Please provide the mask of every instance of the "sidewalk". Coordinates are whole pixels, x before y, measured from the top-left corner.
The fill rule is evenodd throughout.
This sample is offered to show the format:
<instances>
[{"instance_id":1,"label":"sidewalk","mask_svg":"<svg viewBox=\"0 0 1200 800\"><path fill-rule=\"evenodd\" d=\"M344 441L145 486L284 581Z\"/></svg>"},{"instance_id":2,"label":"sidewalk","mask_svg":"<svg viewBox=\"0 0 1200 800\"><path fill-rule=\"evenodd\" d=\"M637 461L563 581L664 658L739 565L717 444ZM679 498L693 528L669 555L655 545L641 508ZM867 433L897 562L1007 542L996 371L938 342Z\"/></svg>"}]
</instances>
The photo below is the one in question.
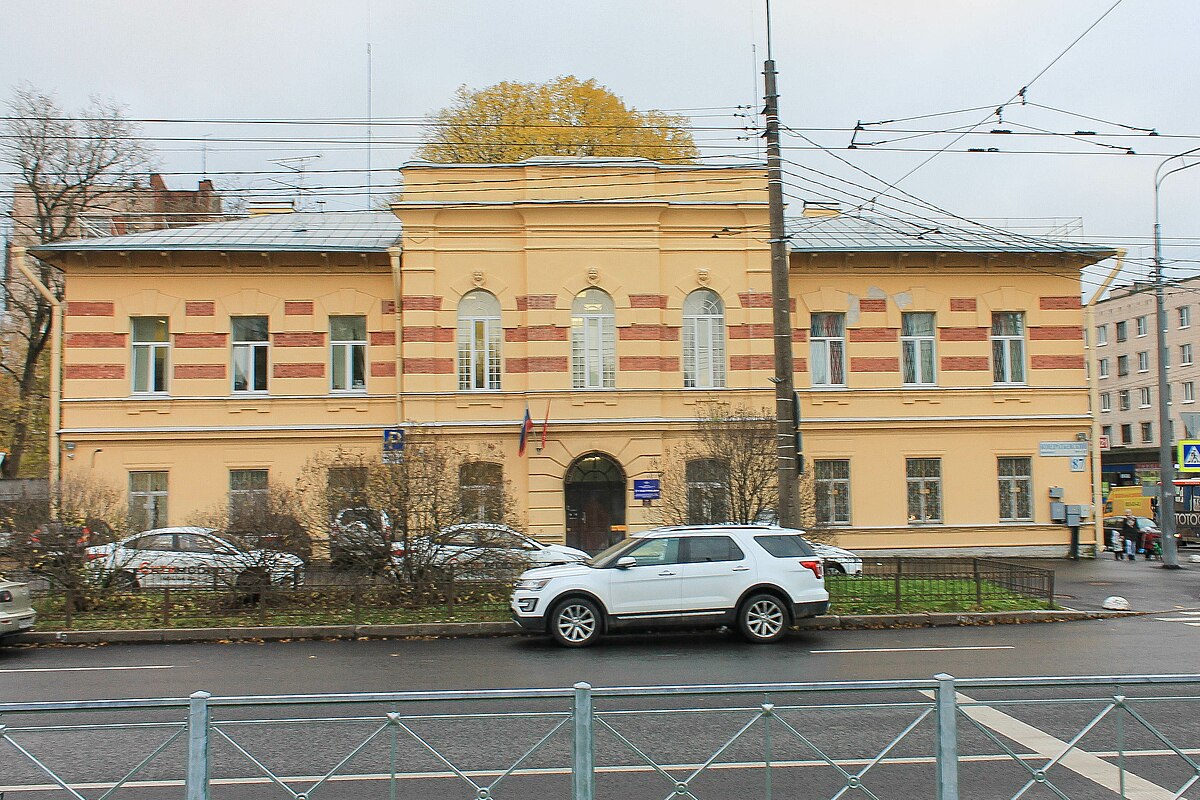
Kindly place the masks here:
<instances>
[{"instance_id":1,"label":"sidewalk","mask_svg":"<svg viewBox=\"0 0 1200 800\"><path fill-rule=\"evenodd\" d=\"M1112 553L1104 553L1101 558L1073 561L1066 559L1019 559L1023 563L1054 570L1057 601L1063 607L1084 610L1099 610L1105 598L1114 595L1126 597L1133 611L1147 612L1186 609L1200 609L1200 564L1190 563L1190 555L1200 554L1200 550L1186 549L1180 551L1179 562L1183 568L1178 570L1162 570L1160 560L1147 561L1139 557L1135 562L1114 560Z\"/></svg>"}]
</instances>

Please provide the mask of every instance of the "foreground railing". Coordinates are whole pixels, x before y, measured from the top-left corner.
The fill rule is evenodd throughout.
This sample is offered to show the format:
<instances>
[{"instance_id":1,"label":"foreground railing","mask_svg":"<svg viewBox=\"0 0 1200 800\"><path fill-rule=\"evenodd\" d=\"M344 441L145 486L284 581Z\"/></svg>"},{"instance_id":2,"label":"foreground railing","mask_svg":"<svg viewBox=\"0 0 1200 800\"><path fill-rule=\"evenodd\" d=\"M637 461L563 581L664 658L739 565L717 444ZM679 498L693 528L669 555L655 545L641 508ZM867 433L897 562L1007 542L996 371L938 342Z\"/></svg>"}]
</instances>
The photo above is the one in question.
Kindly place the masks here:
<instances>
[{"instance_id":1,"label":"foreground railing","mask_svg":"<svg viewBox=\"0 0 1200 800\"><path fill-rule=\"evenodd\" d=\"M595 798L729 797L1028 798L1179 800L1200 780L1200 724L1195 713L1200 675L956 679L943 673L930 680L862 681L694 686L546 689L221 697L198 691L186 699L113 700L0 704L0 792L58 792L79 800L125 794L205 800L240 788L258 787L253 797L310 798L366 796L444 797ZM128 754L129 765L110 764L115 753ZM120 748L106 739L122 736Z\"/></svg>"}]
</instances>

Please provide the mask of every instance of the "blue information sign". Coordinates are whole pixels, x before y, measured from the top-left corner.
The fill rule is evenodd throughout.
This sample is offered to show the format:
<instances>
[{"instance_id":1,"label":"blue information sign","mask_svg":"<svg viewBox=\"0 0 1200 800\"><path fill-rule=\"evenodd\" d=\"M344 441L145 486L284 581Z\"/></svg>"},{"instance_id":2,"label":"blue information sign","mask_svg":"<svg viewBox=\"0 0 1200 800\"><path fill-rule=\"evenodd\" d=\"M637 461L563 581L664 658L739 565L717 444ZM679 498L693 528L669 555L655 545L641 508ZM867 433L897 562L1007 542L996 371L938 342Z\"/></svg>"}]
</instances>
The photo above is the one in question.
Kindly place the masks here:
<instances>
[{"instance_id":1,"label":"blue information sign","mask_svg":"<svg viewBox=\"0 0 1200 800\"><path fill-rule=\"evenodd\" d=\"M405 430L401 428L386 428L383 430L382 449L382 457L383 463L397 463L402 459L405 440Z\"/></svg>"},{"instance_id":2,"label":"blue information sign","mask_svg":"<svg viewBox=\"0 0 1200 800\"><path fill-rule=\"evenodd\" d=\"M649 500L660 499L661 495L661 484L659 479L634 479L634 500Z\"/></svg>"}]
</instances>

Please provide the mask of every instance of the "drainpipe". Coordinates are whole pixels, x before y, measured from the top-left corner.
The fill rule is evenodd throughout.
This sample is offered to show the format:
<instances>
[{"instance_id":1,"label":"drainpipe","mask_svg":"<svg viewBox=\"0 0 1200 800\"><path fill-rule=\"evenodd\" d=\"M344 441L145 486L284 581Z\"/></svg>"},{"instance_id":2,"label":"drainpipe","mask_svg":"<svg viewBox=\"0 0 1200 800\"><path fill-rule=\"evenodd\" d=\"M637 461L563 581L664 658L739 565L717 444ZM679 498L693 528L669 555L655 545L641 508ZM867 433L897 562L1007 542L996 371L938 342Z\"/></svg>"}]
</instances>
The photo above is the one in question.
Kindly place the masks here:
<instances>
[{"instance_id":1,"label":"drainpipe","mask_svg":"<svg viewBox=\"0 0 1200 800\"><path fill-rule=\"evenodd\" d=\"M393 290L395 337L395 360L396 364L395 387L396 425L402 425L404 421L402 353L402 288L401 257L402 249L399 245L388 248L393 280Z\"/></svg>"},{"instance_id":2,"label":"drainpipe","mask_svg":"<svg viewBox=\"0 0 1200 800\"><path fill-rule=\"evenodd\" d=\"M1099 447L1100 425L1098 357L1098 349L1095 342L1094 305L1101 297L1122 269L1126 250L1118 249L1116 253L1116 264L1090 298L1085 307L1085 337L1089 344L1089 399L1091 418L1090 450L1094 536L1097 559L1103 551L1104 543L1101 455Z\"/></svg>"},{"instance_id":3,"label":"drainpipe","mask_svg":"<svg viewBox=\"0 0 1200 800\"><path fill-rule=\"evenodd\" d=\"M62 426L61 411L62 351L63 327L62 302L42 282L29 267L27 250L22 247L14 248L14 262L19 270L51 306L51 357L49 427L49 474L51 481L50 493L52 504L52 516L57 517L58 502L62 476L61 461L60 431Z\"/></svg>"}]
</instances>

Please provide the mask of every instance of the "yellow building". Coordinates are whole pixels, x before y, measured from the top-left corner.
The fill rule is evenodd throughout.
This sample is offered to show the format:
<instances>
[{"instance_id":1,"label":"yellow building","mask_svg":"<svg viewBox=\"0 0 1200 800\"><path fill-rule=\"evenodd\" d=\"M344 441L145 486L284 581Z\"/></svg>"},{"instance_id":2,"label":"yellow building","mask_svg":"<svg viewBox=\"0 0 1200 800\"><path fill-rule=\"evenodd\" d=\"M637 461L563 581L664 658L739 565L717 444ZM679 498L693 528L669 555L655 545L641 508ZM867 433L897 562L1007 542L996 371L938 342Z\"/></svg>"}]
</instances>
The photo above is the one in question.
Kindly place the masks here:
<instances>
[{"instance_id":1,"label":"yellow building","mask_svg":"<svg viewBox=\"0 0 1200 800\"><path fill-rule=\"evenodd\" d=\"M315 450L340 447L378 453L383 428L411 423L442 428L503 471L531 535L596 549L622 530L650 527L656 512L633 499L633 480L656 477L669 443L688 435L706 401L771 407L772 344L765 174L754 167L665 166L650 161L543 158L510 165L408 165L395 212L283 213L184 229L52 245L33 251L67 271L60 444L64 470L89 470L130 487L131 506L147 511L146 523L179 523L270 477L287 481ZM790 233L797 381L803 403L806 456L815 473L821 521L846 528L839 543L858 549L1062 553L1068 529L1051 521L1049 489L1061 486L1066 503L1090 503L1090 475L1061 454L1090 429L1080 306L1079 270L1112 252L970 226L934 228L868 214L826 214L796 220ZM535 420L535 445L518 457L519 430L527 408ZM539 438L549 408L546 445Z\"/></svg>"}]
</instances>

